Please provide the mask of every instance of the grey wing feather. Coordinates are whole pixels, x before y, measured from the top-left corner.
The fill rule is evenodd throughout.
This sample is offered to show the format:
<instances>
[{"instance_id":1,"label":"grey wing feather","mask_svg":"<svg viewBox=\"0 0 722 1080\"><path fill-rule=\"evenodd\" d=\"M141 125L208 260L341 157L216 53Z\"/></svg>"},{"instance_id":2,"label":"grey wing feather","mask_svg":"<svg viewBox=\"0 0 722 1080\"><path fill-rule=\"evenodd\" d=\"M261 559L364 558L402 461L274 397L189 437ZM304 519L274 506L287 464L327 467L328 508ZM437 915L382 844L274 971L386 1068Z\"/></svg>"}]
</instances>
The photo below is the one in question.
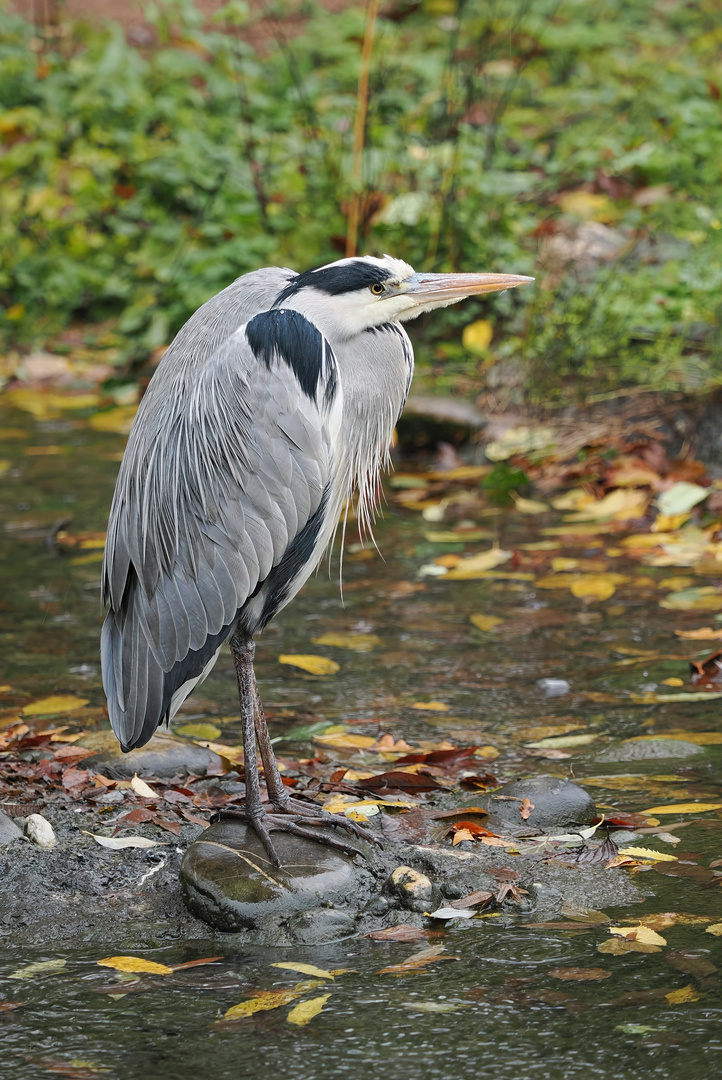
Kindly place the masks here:
<instances>
[{"instance_id":1,"label":"grey wing feather","mask_svg":"<svg viewBox=\"0 0 722 1080\"><path fill-rule=\"evenodd\" d=\"M104 567L104 593L111 606L102 633L101 658L111 723L124 749L144 744L169 712L173 695L185 684L196 681L241 618L247 619L249 633L264 621L262 606L247 603L273 570L289 564L288 551L323 509L330 476L331 454L325 407L307 398L287 364L263 364L254 356L242 328L233 334L199 369L189 375L187 365L159 370L141 404L120 471L109 524Z\"/></svg>"}]
</instances>

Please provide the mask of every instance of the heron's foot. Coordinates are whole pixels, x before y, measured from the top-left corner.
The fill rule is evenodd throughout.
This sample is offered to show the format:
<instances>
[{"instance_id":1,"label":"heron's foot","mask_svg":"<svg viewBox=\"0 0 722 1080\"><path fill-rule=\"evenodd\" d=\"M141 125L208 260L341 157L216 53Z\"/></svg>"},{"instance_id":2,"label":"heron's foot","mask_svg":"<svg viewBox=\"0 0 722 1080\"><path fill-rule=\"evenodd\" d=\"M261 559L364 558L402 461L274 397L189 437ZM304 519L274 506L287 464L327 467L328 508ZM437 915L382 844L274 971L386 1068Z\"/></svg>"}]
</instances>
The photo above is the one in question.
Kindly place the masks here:
<instances>
[{"instance_id":1,"label":"heron's foot","mask_svg":"<svg viewBox=\"0 0 722 1080\"><path fill-rule=\"evenodd\" d=\"M364 840L369 843L381 846L381 840L368 830L364 828L354 821L344 816L326 811L317 803L310 801L295 799L287 795L286 798L276 799L270 798L276 814L290 815L300 822L304 821L311 826L321 824L333 825L344 830L356 838Z\"/></svg>"},{"instance_id":2,"label":"heron's foot","mask_svg":"<svg viewBox=\"0 0 722 1080\"><path fill-rule=\"evenodd\" d=\"M210 822L220 821L227 818L244 820L253 828L261 841L270 859L276 867L281 867L282 863L270 837L271 831L284 831L308 839L351 855L363 855L365 854L344 838L336 838L325 833L320 833L311 826L322 824L343 825L343 820L336 815L301 814L292 809L269 813L262 811L258 813L251 813L241 809L225 808L217 810ZM361 836L365 834L372 838L365 830L360 830L353 835Z\"/></svg>"}]
</instances>

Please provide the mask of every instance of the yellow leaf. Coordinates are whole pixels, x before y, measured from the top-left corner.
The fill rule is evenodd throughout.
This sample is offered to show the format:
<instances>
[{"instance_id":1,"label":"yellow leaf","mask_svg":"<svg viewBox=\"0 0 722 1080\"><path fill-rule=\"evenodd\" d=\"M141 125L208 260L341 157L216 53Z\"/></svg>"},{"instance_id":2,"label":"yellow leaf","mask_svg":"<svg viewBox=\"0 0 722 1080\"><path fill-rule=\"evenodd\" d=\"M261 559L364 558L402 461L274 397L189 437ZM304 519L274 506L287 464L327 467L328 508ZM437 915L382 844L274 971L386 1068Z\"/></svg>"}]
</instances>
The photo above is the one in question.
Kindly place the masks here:
<instances>
[{"instance_id":1,"label":"yellow leaf","mask_svg":"<svg viewBox=\"0 0 722 1080\"><path fill-rule=\"evenodd\" d=\"M599 732L593 733L585 733L577 735L572 734L555 737L545 738L525 745L529 748L550 749L575 747L589 744L597 739L603 733Z\"/></svg>"},{"instance_id":2,"label":"yellow leaf","mask_svg":"<svg viewBox=\"0 0 722 1080\"><path fill-rule=\"evenodd\" d=\"M65 713L78 709L88 704L89 699L78 698L74 695L55 695L27 704L21 711L24 716L38 716Z\"/></svg>"},{"instance_id":3,"label":"yellow leaf","mask_svg":"<svg viewBox=\"0 0 722 1080\"><path fill-rule=\"evenodd\" d=\"M313 675L327 675L334 674L339 671L339 664L334 661L324 657L314 655L296 654L283 654L279 656L279 663L297 667Z\"/></svg>"},{"instance_id":4,"label":"yellow leaf","mask_svg":"<svg viewBox=\"0 0 722 1080\"><path fill-rule=\"evenodd\" d=\"M695 992L695 988L690 984L683 988L666 994L664 999L671 1004L678 1004L695 1002L700 1000L700 995Z\"/></svg>"},{"instance_id":5,"label":"yellow leaf","mask_svg":"<svg viewBox=\"0 0 722 1080\"><path fill-rule=\"evenodd\" d=\"M566 520L579 522L611 519L617 521L625 521L637 518L643 517L649 502L649 496L648 492L632 489L616 489L597 501L569 516Z\"/></svg>"},{"instance_id":6,"label":"yellow leaf","mask_svg":"<svg viewBox=\"0 0 722 1080\"><path fill-rule=\"evenodd\" d=\"M619 849L619 854L633 856L633 857L649 859L656 861L678 861L677 857L672 855L655 851L654 850L640 847L628 847L623 849Z\"/></svg>"},{"instance_id":7,"label":"yellow leaf","mask_svg":"<svg viewBox=\"0 0 722 1080\"><path fill-rule=\"evenodd\" d=\"M620 575L606 574L583 574L577 576L570 586L571 593L578 598L589 601L594 600L605 600L611 597L616 591L616 584L614 579Z\"/></svg>"},{"instance_id":8,"label":"yellow leaf","mask_svg":"<svg viewBox=\"0 0 722 1080\"><path fill-rule=\"evenodd\" d=\"M287 1021L299 1027L305 1026L316 1016L322 1011L323 1007L331 995L325 994L301 1003L293 1008L288 1014Z\"/></svg>"},{"instance_id":9,"label":"yellow leaf","mask_svg":"<svg viewBox=\"0 0 722 1080\"><path fill-rule=\"evenodd\" d=\"M470 622L479 629L486 632L490 631L503 622L501 618L495 616L480 614L472 614L470 617Z\"/></svg>"},{"instance_id":10,"label":"yellow leaf","mask_svg":"<svg viewBox=\"0 0 722 1080\"><path fill-rule=\"evenodd\" d=\"M650 953L657 953L661 952L661 947L634 940L628 941L617 938L613 938L604 942L597 946L597 951L606 955L622 955L633 952Z\"/></svg>"},{"instance_id":11,"label":"yellow leaf","mask_svg":"<svg viewBox=\"0 0 722 1080\"><path fill-rule=\"evenodd\" d=\"M289 1003L301 994L296 990L284 990L282 991L271 991L263 992L257 996L232 1007L227 1010L223 1017L224 1020L231 1020L245 1018L258 1012L271 1010Z\"/></svg>"},{"instance_id":12,"label":"yellow leaf","mask_svg":"<svg viewBox=\"0 0 722 1080\"><path fill-rule=\"evenodd\" d=\"M608 222L616 217L614 205L608 196L589 192L582 190L576 190L564 194L559 201L559 205L563 213L585 220L594 220L600 222Z\"/></svg>"},{"instance_id":13,"label":"yellow leaf","mask_svg":"<svg viewBox=\"0 0 722 1080\"><path fill-rule=\"evenodd\" d=\"M460 560L459 564L446 575L447 579L454 580L464 580L473 579L478 573L490 570L509 560L513 553L499 548L492 548L476 555Z\"/></svg>"},{"instance_id":14,"label":"yellow leaf","mask_svg":"<svg viewBox=\"0 0 722 1080\"><path fill-rule=\"evenodd\" d=\"M135 774L134 775L130 783L131 788L139 795L144 798L157 799L159 796L149 785Z\"/></svg>"},{"instance_id":15,"label":"yellow leaf","mask_svg":"<svg viewBox=\"0 0 722 1080\"><path fill-rule=\"evenodd\" d=\"M577 488L565 492L561 495L556 497L552 500L551 504L554 509L566 511L577 510L582 508L595 502L594 495L581 488Z\"/></svg>"},{"instance_id":16,"label":"yellow leaf","mask_svg":"<svg viewBox=\"0 0 722 1080\"><path fill-rule=\"evenodd\" d=\"M493 325L487 320L478 320L464 327L462 335L462 343L464 348L473 353L478 354L482 354L486 352L491 342L493 335Z\"/></svg>"},{"instance_id":17,"label":"yellow leaf","mask_svg":"<svg viewBox=\"0 0 722 1080\"><path fill-rule=\"evenodd\" d=\"M221 757L234 764L243 763L244 758L242 746L231 746L219 743L210 740L200 739L197 744L213 751Z\"/></svg>"},{"instance_id":18,"label":"yellow leaf","mask_svg":"<svg viewBox=\"0 0 722 1080\"><path fill-rule=\"evenodd\" d=\"M680 591L694 586L695 582L694 578L687 576L677 576L663 579L657 582L657 587L661 589L667 589L673 592Z\"/></svg>"},{"instance_id":19,"label":"yellow leaf","mask_svg":"<svg viewBox=\"0 0 722 1080\"><path fill-rule=\"evenodd\" d=\"M340 749L366 749L375 745L376 741L375 737L349 734L320 734L313 736L313 742Z\"/></svg>"},{"instance_id":20,"label":"yellow leaf","mask_svg":"<svg viewBox=\"0 0 722 1080\"><path fill-rule=\"evenodd\" d=\"M675 635L683 639L696 640L718 640L722 639L722 629L716 629L709 627L704 627L698 629L689 631L675 630Z\"/></svg>"},{"instance_id":21,"label":"yellow leaf","mask_svg":"<svg viewBox=\"0 0 722 1080\"><path fill-rule=\"evenodd\" d=\"M131 956L121 956L109 957L96 962L98 966L108 967L118 971L135 973L172 974L174 969L166 965Z\"/></svg>"},{"instance_id":22,"label":"yellow leaf","mask_svg":"<svg viewBox=\"0 0 722 1080\"><path fill-rule=\"evenodd\" d=\"M549 511L549 506L541 501L529 499L519 496L515 492L511 492L511 496L514 502L517 511L524 514L533 515L544 513Z\"/></svg>"},{"instance_id":23,"label":"yellow leaf","mask_svg":"<svg viewBox=\"0 0 722 1080\"><path fill-rule=\"evenodd\" d=\"M722 936L722 923L716 923L711 925L706 928L705 932L717 937Z\"/></svg>"},{"instance_id":24,"label":"yellow leaf","mask_svg":"<svg viewBox=\"0 0 722 1080\"><path fill-rule=\"evenodd\" d=\"M311 976L315 978L333 979L334 977L332 973L326 970L311 964L291 962L276 962L269 965L273 967L288 970Z\"/></svg>"},{"instance_id":25,"label":"yellow leaf","mask_svg":"<svg viewBox=\"0 0 722 1080\"><path fill-rule=\"evenodd\" d=\"M688 732L685 730L677 730L662 734L637 737L638 741L653 739L678 739L686 741L702 746L722 744L722 732Z\"/></svg>"},{"instance_id":26,"label":"yellow leaf","mask_svg":"<svg viewBox=\"0 0 722 1080\"><path fill-rule=\"evenodd\" d=\"M138 406L137 404L130 404L116 407L96 414L90 418L89 425L93 430L125 435L129 434Z\"/></svg>"},{"instance_id":27,"label":"yellow leaf","mask_svg":"<svg viewBox=\"0 0 722 1080\"><path fill-rule=\"evenodd\" d=\"M703 586L701 587L685 589L678 592L671 593L659 602L659 606L665 609L672 610L695 611L717 611L722 609L722 591L715 586Z\"/></svg>"},{"instance_id":28,"label":"yellow leaf","mask_svg":"<svg viewBox=\"0 0 722 1080\"><path fill-rule=\"evenodd\" d=\"M677 687L684 686L684 680L676 677L671 677L661 681L661 685L664 685Z\"/></svg>"},{"instance_id":29,"label":"yellow leaf","mask_svg":"<svg viewBox=\"0 0 722 1080\"><path fill-rule=\"evenodd\" d=\"M667 944L666 939L650 928L640 923L637 927L609 927L609 932L613 935L619 936L623 938L627 941L634 941L649 945L662 946Z\"/></svg>"},{"instance_id":30,"label":"yellow leaf","mask_svg":"<svg viewBox=\"0 0 722 1080\"><path fill-rule=\"evenodd\" d=\"M8 978L19 979L30 979L39 974L50 974L62 970L67 964L67 959L53 959L48 961L36 962L15 970L14 972L8 975Z\"/></svg>"},{"instance_id":31,"label":"yellow leaf","mask_svg":"<svg viewBox=\"0 0 722 1080\"><path fill-rule=\"evenodd\" d=\"M426 702L417 702L412 704L411 708L418 711L445 712L450 711L450 706L442 702L436 701L430 701Z\"/></svg>"},{"instance_id":32,"label":"yellow leaf","mask_svg":"<svg viewBox=\"0 0 722 1080\"><path fill-rule=\"evenodd\" d=\"M222 734L221 729L214 724L209 722L200 722L198 723L186 723L175 729L177 733L185 736L210 740L215 740Z\"/></svg>"},{"instance_id":33,"label":"yellow leaf","mask_svg":"<svg viewBox=\"0 0 722 1080\"><path fill-rule=\"evenodd\" d=\"M367 652L382 644L381 640L378 636L371 634L339 633L326 633L319 637L312 639L314 644L347 649L360 652Z\"/></svg>"},{"instance_id":34,"label":"yellow leaf","mask_svg":"<svg viewBox=\"0 0 722 1080\"><path fill-rule=\"evenodd\" d=\"M703 803L687 802L689 803L670 804L654 807L641 812L645 814L659 814L664 815L669 814L702 813L722 809L722 803Z\"/></svg>"},{"instance_id":35,"label":"yellow leaf","mask_svg":"<svg viewBox=\"0 0 722 1080\"><path fill-rule=\"evenodd\" d=\"M493 760L499 756L500 752L496 747L489 745L479 747L475 752L474 755L475 756L489 760Z\"/></svg>"},{"instance_id":36,"label":"yellow leaf","mask_svg":"<svg viewBox=\"0 0 722 1080\"><path fill-rule=\"evenodd\" d=\"M432 480L475 480L483 478L491 472L492 467L488 465L461 465L451 469L440 471L431 471L425 474L427 479Z\"/></svg>"}]
</instances>

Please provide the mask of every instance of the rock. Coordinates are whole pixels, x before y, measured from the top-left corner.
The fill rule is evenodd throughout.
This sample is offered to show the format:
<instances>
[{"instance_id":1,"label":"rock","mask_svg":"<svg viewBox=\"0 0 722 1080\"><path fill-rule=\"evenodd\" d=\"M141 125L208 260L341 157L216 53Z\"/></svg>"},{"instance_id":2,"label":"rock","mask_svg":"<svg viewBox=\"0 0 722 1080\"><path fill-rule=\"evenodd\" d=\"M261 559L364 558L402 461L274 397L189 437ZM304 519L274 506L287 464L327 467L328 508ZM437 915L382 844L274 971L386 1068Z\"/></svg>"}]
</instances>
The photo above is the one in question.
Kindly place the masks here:
<instances>
[{"instance_id":1,"label":"rock","mask_svg":"<svg viewBox=\"0 0 722 1080\"><path fill-rule=\"evenodd\" d=\"M385 890L398 898L403 906L410 910L422 912L431 910L434 905L434 895L436 891L430 879L422 873L408 866L399 866L392 873L385 884Z\"/></svg>"},{"instance_id":2,"label":"rock","mask_svg":"<svg viewBox=\"0 0 722 1080\"><path fill-rule=\"evenodd\" d=\"M84 765L92 767L113 779L131 779L136 772L139 777L152 776L160 778L191 774L201 776L209 772L216 776L224 771L222 759L213 751L165 731L158 731L148 743L140 749L124 755L115 736L111 731L100 731L85 736L76 744L89 750L89 757L84 760Z\"/></svg>"},{"instance_id":3,"label":"rock","mask_svg":"<svg viewBox=\"0 0 722 1080\"><path fill-rule=\"evenodd\" d=\"M0 847L6 846L18 839L22 839L23 835L22 831L12 819L0 810Z\"/></svg>"},{"instance_id":4,"label":"rock","mask_svg":"<svg viewBox=\"0 0 722 1080\"><path fill-rule=\"evenodd\" d=\"M43 816L39 814L31 814L24 820L24 831L27 838L40 847L46 849L50 849L55 846L57 839L53 828L49 821Z\"/></svg>"},{"instance_id":5,"label":"rock","mask_svg":"<svg viewBox=\"0 0 722 1080\"><path fill-rule=\"evenodd\" d=\"M190 845L181 864L180 877L185 900L192 913L218 930L232 932L248 929L262 932L254 938L262 942L264 930L272 943L314 943L345 937L354 932L354 917L370 898L374 878L368 865L361 859L304 838L275 830L271 837L284 866L275 869L254 831L241 821L225 820L212 825ZM331 827L318 827L318 833L338 837L338 831ZM366 855L369 847L355 839L354 844Z\"/></svg>"},{"instance_id":6,"label":"rock","mask_svg":"<svg viewBox=\"0 0 722 1080\"><path fill-rule=\"evenodd\" d=\"M596 757L596 762L625 762L662 759L667 758L687 758L704 752L704 748L682 740L672 739L642 739L627 741L607 749Z\"/></svg>"},{"instance_id":7,"label":"rock","mask_svg":"<svg viewBox=\"0 0 722 1080\"><path fill-rule=\"evenodd\" d=\"M507 825L536 828L546 832L586 824L594 817L596 811L594 801L584 789L566 778L558 778L547 775L540 775L508 783L482 801L482 806L497 819ZM526 819L521 818L522 801L525 797L534 805Z\"/></svg>"},{"instance_id":8,"label":"rock","mask_svg":"<svg viewBox=\"0 0 722 1080\"><path fill-rule=\"evenodd\" d=\"M483 427L487 419L483 413L472 403L455 398L440 396L428 396L412 395L408 400L397 426L401 446L415 447L434 445L441 441L456 445L466 441Z\"/></svg>"},{"instance_id":9,"label":"rock","mask_svg":"<svg viewBox=\"0 0 722 1080\"><path fill-rule=\"evenodd\" d=\"M536 686L544 693L546 697L555 697L562 696L568 693L571 689L570 684L567 680L559 678L543 678L536 681Z\"/></svg>"}]
</instances>

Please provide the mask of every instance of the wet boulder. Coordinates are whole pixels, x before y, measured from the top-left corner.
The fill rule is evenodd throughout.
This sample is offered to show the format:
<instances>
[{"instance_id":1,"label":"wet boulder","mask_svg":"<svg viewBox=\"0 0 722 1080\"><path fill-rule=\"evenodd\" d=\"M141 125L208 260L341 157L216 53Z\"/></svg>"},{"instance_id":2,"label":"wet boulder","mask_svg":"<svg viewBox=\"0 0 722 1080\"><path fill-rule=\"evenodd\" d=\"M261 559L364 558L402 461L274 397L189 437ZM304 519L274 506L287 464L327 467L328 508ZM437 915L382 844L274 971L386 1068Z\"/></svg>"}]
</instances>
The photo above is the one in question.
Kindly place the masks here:
<instances>
[{"instance_id":1,"label":"wet boulder","mask_svg":"<svg viewBox=\"0 0 722 1080\"><path fill-rule=\"evenodd\" d=\"M84 767L90 767L113 779L130 779L136 774L141 777L148 776L160 778L188 775L202 776L208 773L219 776L224 770L222 758L211 750L166 731L158 731L145 746L124 755L113 732L105 730L85 735L76 745L89 749L89 756L83 761Z\"/></svg>"},{"instance_id":2,"label":"wet boulder","mask_svg":"<svg viewBox=\"0 0 722 1080\"><path fill-rule=\"evenodd\" d=\"M364 854L354 856L305 838L278 831L272 832L272 839L282 863L280 868L274 867L256 833L243 821L227 820L214 823L190 845L182 861L180 876L185 900L192 913L216 929L225 932L254 931L254 940L261 941L266 937L273 943L316 944L349 936L355 932L355 917L371 896L374 876L365 857L370 853L363 841L353 840L354 845ZM313 826L319 833L338 838L338 832L331 826Z\"/></svg>"},{"instance_id":3,"label":"wet boulder","mask_svg":"<svg viewBox=\"0 0 722 1080\"><path fill-rule=\"evenodd\" d=\"M704 748L692 743L677 739L657 739L639 738L625 741L604 751L596 757L596 761L601 763L610 762L632 762L672 758L677 759L685 759L704 752Z\"/></svg>"},{"instance_id":4,"label":"wet boulder","mask_svg":"<svg viewBox=\"0 0 722 1080\"><path fill-rule=\"evenodd\" d=\"M482 804L492 817L506 827L533 828L546 832L553 830L562 830L589 823L596 813L594 801L584 789L567 778L540 775L526 778L506 784L484 799Z\"/></svg>"}]
</instances>

